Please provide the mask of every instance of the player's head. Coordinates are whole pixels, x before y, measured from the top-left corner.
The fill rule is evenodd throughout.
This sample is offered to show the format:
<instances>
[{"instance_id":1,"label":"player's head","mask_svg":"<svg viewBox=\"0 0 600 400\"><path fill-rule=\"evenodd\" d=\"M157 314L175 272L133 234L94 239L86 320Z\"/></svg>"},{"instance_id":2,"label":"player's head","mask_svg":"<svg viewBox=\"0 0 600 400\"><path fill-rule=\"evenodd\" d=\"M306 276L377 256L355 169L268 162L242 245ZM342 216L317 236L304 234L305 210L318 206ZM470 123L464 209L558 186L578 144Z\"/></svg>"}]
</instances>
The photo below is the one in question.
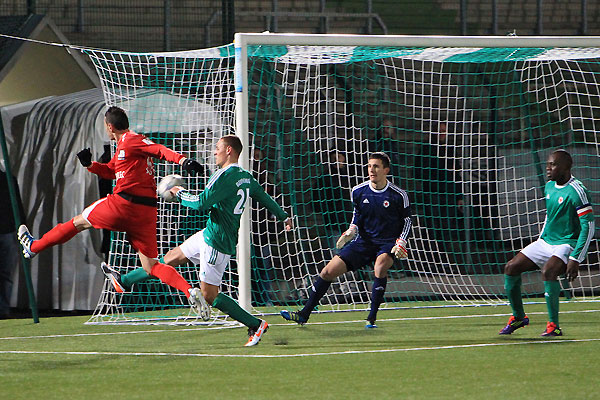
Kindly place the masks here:
<instances>
[{"instance_id":1,"label":"player's head","mask_svg":"<svg viewBox=\"0 0 600 400\"><path fill-rule=\"evenodd\" d=\"M241 152L243 148L241 141L238 136L232 135L227 135L220 138L216 145L215 152L214 154L217 166L222 167L229 164L237 161Z\"/></svg>"},{"instance_id":2,"label":"player's head","mask_svg":"<svg viewBox=\"0 0 600 400\"><path fill-rule=\"evenodd\" d=\"M385 153L381 152L372 153L369 157L368 168L369 181L379 187L385 184L387 180L387 176L390 171L390 159Z\"/></svg>"},{"instance_id":3,"label":"player's head","mask_svg":"<svg viewBox=\"0 0 600 400\"><path fill-rule=\"evenodd\" d=\"M444 144L446 143L447 139L447 137L448 127L446 122L439 122L432 133L432 139L433 143Z\"/></svg>"},{"instance_id":4,"label":"player's head","mask_svg":"<svg viewBox=\"0 0 600 400\"><path fill-rule=\"evenodd\" d=\"M571 155L567 151L563 149L559 149L554 151L549 155L546 166L546 173L549 180L557 182L559 184L564 184L570 179L571 175L571 170L573 162Z\"/></svg>"},{"instance_id":5,"label":"player's head","mask_svg":"<svg viewBox=\"0 0 600 400\"><path fill-rule=\"evenodd\" d=\"M340 151L336 150L331 150L328 155L329 163L331 168L337 170L345 169L346 165L346 157L344 153Z\"/></svg>"},{"instance_id":6,"label":"player's head","mask_svg":"<svg viewBox=\"0 0 600 400\"><path fill-rule=\"evenodd\" d=\"M105 123L107 126L107 130L110 126L114 131L123 131L129 129L129 121L127 115L124 110L120 108L115 106L111 106L105 113Z\"/></svg>"}]
</instances>

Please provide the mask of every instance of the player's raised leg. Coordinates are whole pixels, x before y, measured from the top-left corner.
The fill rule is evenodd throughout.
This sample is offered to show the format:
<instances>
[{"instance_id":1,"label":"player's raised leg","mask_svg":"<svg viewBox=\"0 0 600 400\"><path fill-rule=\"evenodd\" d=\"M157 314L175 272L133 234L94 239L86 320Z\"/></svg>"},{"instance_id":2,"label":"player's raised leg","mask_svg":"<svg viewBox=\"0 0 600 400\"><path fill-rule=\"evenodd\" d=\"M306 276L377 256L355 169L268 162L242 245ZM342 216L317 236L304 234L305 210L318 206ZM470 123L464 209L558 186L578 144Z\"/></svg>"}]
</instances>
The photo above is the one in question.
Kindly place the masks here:
<instances>
[{"instance_id":1,"label":"player's raised leg","mask_svg":"<svg viewBox=\"0 0 600 400\"><path fill-rule=\"evenodd\" d=\"M318 305L320 300L325 294L331 285L332 281L347 271L346 263L337 255L333 257L333 258L320 273L313 283L309 291L309 296L302 310L295 312L287 310L282 310L280 313L284 319L295 322L302 325L307 322L314 308Z\"/></svg>"},{"instance_id":2,"label":"player's raised leg","mask_svg":"<svg viewBox=\"0 0 600 400\"><path fill-rule=\"evenodd\" d=\"M113 285L116 292L121 292L122 289L125 292L129 292L132 288L134 284L140 283L152 278L152 276L145 271L144 268L140 267L128 272L123 275L121 274L113 268L102 262L102 271ZM158 261L159 263L166 264L176 267L186 262L175 264L171 262L165 262L164 257L160 257Z\"/></svg>"},{"instance_id":3,"label":"player's raised leg","mask_svg":"<svg viewBox=\"0 0 600 400\"><path fill-rule=\"evenodd\" d=\"M37 240L33 237L25 225L20 226L17 233L18 239L23 248L23 252L26 258L32 258L40 252L48 248L58 244L62 244L74 237L77 233L90 228L93 226L80 215L78 215L69 221L57 225Z\"/></svg>"},{"instance_id":4,"label":"player's raised leg","mask_svg":"<svg viewBox=\"0 0 600 400\"><path fill-rule=\"evenodd\" d=\"M142 268L151 275L156 277L164 283L181 291L189 297L191 286L172 266L158 262L156 258L149 257L140 252L138 254L142 264Z\"/></svg>"}]
</instances>

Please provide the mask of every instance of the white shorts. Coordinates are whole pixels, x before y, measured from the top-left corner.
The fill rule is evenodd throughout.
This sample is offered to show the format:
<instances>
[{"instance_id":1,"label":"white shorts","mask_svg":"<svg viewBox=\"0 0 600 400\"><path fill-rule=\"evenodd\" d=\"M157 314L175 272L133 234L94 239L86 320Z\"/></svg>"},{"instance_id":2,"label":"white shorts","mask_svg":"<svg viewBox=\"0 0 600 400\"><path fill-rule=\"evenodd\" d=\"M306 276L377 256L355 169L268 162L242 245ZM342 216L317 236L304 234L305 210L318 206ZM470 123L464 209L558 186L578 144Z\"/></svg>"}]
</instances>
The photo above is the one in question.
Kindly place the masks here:
<instances>
[{"instance_id":1,"label":"white shorts","mask_svg":"<svg viewBox=\"0 0 600 400\"><path fill-rule=\"evenodd\" d=\"M523 254L541 268L553 255L559 258L567 265L569 256L574 248L567 244L551 245L539 238L538 240L530 244L520 251Z\"/></svg>"},{"instance_id":2,"label":"white shorts","mask_svg":"<svg viewBox=\"0 0 600 400\"><path fill-rule=\"evenodd\" d=\"M200 281L216 286L220 286L224 272L229 262L231 256L218 251L206 243L203 236L203 231L200 231L190 237L179 246L186 258L195 264L200 266Z\"/></svg>"}]
</instances>

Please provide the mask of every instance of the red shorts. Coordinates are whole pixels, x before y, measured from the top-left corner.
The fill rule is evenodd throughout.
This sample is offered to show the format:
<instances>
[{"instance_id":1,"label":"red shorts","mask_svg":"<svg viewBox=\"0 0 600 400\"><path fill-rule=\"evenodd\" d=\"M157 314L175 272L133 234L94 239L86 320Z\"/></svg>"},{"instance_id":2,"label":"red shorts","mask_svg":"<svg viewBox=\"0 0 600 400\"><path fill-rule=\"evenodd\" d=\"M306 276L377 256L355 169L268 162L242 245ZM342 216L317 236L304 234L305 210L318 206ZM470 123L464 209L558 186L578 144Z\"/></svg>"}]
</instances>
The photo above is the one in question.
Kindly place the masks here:
<instances>
[{"instance_id":1,"label":"red shorts","mask_svg":"<svg viewBox=\"0 0 600 400\"><path fill-rule=\"evenodd\" d=\"M132 203L117 195L109 194L108 196L97 201L88 207L82 212L82 216L96 229L107 229L113 231L125 232L133 248L149 258L158 258L157 239L157 212L156 207Z\"/></svg>"}]
</instances>

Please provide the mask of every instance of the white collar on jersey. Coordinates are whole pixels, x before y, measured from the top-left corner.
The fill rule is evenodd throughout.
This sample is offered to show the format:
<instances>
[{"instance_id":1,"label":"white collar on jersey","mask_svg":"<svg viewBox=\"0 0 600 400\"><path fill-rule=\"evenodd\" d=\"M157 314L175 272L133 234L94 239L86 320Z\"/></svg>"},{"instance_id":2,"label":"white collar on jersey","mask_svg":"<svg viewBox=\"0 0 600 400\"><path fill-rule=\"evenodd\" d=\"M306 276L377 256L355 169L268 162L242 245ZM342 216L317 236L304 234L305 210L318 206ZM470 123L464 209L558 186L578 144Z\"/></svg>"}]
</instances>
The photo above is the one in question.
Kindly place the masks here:
<instances>
[{"instance_id":1,"label":"white collar on jersey","mask_svg":"<svg viewBox=\"0 0 600 400\"><path fill-rule=\"evenodd\" d=\"M369 182L369 185L368 185L371 190L376 193L381 193L385 191L389 186L390 182L386 180L386 184L384 188L380 190L378 190L372 186L371 182Z\"/></svg>"},{"instance_id":2,"label":"white collar on jersey","mask_svg":"<svg viewBox=\"0 0 600 400\"><path fill-rule=\"evenodd\" d=\"M575 178L572 176L570 176L570 179L563 185L558 185L555 181L555 188L560 189L561 189L569 185L569 183Z\"/></svg>"},{"instance_id":3,"label":"white collar on jersey","mask_svg":"<svg viewBox=\"0 0 600 400\"><path fill-rule=\"evenodd\" d=\"M237 163L232 163L226 166L227 167L222 167L217 170L219 171L223 171L231 167L239 167L239 163L235 162Z\"/></svg>"}]
</instances>

